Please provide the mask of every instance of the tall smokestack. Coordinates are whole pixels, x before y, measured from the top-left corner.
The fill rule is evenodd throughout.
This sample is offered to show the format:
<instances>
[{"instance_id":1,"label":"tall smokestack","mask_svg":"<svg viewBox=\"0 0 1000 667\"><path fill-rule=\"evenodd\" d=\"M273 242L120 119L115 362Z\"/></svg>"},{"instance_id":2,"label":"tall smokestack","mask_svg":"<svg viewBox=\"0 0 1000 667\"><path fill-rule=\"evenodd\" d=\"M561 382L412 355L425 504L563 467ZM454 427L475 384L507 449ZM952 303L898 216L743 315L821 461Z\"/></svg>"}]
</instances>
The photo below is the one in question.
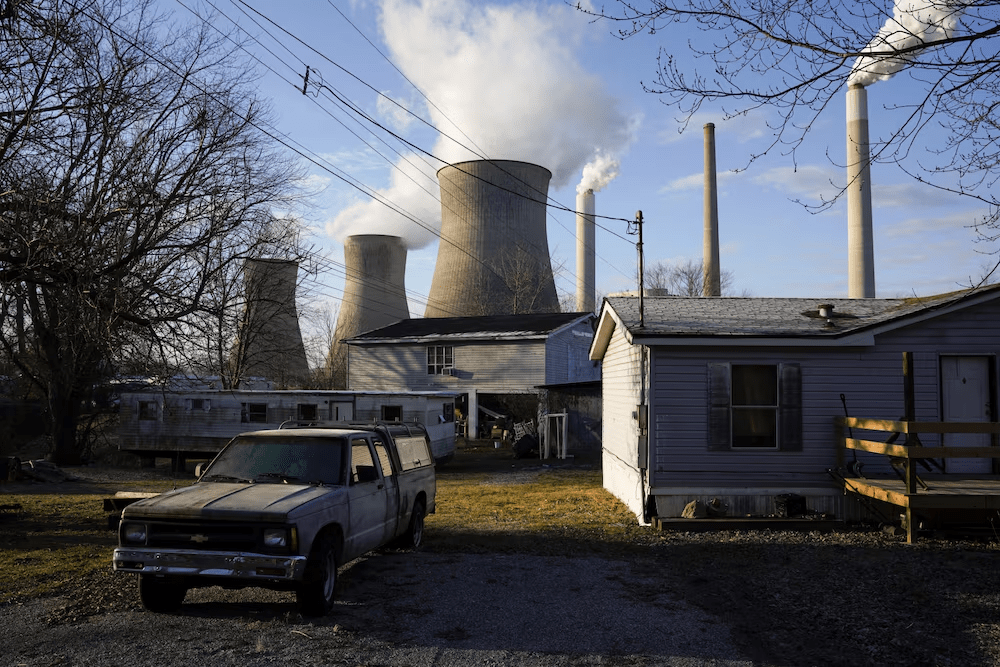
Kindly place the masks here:
<instances>
[{"instance_id":1,"label":"tall smokestack","mask_svg":"<svg viewBox=\"0 0 1000 667\"><path fill-rule=\"evenodd\" d=\"M576 225L576 311L581 312L593 312L595 303L595 198L593 189L588 189L577 195L576 206L577 210Z\"/></svg>"},{"instance_id":2,"label":"tall smokestack","mask_svg":"<svg viewBox=\"0 0 1000 667\"><path fill-rule=\"evenodd\" d=\"M703 297L721 297L721 278L718 219L717 176L715 148L715 126L711 122L704 125L704 225L703 248Z\"/></svg>"},{"instance_id":3,"label":"tall smokestack","mask_svg":"<svg viewBox=\"0 0 1000 667\"><path fill-rule=\"evenodd\" d=\"M847 122L847 193L848 215L848 297L853 298L875 298L875 286L870 166L867 94L863 85L851 84L848 89L846 100Z\"/></svg>"},{"instance_id":4,"label":"tall smokestack","mask_svg":"<svg viewBox=\"0 0 1000 667\"><path fill-rule=\"evenodd\" d=\"M478 316L559 311L546 234L546 200L551 172L543 167L519 161L494 160L464 162L447 166L438 171L442 206L441 240L424 317Z\"/></svg>"}]
</instances>

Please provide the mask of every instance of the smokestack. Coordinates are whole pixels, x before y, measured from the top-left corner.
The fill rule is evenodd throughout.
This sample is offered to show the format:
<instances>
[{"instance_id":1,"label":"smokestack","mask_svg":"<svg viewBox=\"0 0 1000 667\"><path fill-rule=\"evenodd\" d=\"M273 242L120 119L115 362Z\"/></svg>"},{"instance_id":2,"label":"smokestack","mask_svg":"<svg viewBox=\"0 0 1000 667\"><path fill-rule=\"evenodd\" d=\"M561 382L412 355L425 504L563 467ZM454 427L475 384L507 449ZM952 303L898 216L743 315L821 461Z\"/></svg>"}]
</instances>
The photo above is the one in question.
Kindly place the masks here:
<instances>
[{"instance_id":1,"label":"smokestack","mask_svg":"<svg viewBox=\"0 0 1000 667\"><path fill-rule=\"evenodd\" d=\"M277 383L279 387L300 386L308 378L309 370L306 355L296 311L295 296L298 265L294 261L278 259L251 259L244 265L244 278L246 290L247 310L234 351L234 361L243 369L242 376L262 376Z\"/></svg>"},{"instance_id":2,"label":"smokestack","mask_svg":"<svg viewBox=\"0 0 1000 667\"><path fill-rule=\"evenodd\" d=\"M545 168L525 162L493 160L464 162L447 166L438 171L442 206L441 239L425 317L477 316L545 312L559 312L547 241L546 224L547 191L551 173Z\"/></svg>"},{"instance_id":3,"label":"smokestack","mask_svg":"<svg viewBox=\"0 0 1000 667\"><path fill-rule=\"evenodd\" d=\"M577 210L576 225L576 235L577 239L576 250L576 311L581 312L593 312L595 304L595 199L593 189L588 189L577 195L576 206Z\"/></svg>"},{"instance_id":4,"label":"smokestack","mask_svg":"<svg viewBox=\"0 0 1000 667\"><path fill-rule=\"evenodd\" d=\"M861 84L851 84L848 89L846 100L847 120L847 188L848 220L848 297L853 298L875 298L875 286L870 167L867 92Z\"/></svg>"},{"instance_id":5,"label":"smokestack","mask_svg":"<svg viewBox=\"0 0 1000 667\"><path fill-rule=\"evenodd\" d=\"M717 184L714 125L708 122L704 127L704 225L703 248L703 297L721 297L721 278L718 219Z\"/></svg>"}]
</instances>

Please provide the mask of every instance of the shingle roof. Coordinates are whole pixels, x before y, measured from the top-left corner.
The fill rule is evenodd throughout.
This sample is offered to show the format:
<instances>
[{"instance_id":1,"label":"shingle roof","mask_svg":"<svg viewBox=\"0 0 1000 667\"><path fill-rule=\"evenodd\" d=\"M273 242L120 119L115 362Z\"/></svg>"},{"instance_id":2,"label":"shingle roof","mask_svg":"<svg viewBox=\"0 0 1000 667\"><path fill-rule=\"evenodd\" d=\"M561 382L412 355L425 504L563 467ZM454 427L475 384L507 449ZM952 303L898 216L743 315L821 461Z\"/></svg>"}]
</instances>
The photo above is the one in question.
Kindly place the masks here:
<instances>
[{"instance_id":1,"label":"shingle roof","mask_svg":"<svg viewBox=\"0 0 1000 667\"><path fill-rule=\"evenodd\" d=\"M644 327L639 329L639 306L637 296L609 297L606 302L633 336L754 337L837 337L957 304L972 297L985 296L1000 296L1000 285L922 298L864 299L685 297L644 297ZM821 317L818 309L821 304L833 305L831 318Z\"/></svg>"},{"instance_id":2,"label":"shingle roof","mask_svg":"<svg viewBox=\"0 0 1000 667\"><path fill-rule=\"evenodd\" d=\"M589 317L592 313L550 313L471 317L406 319L379 329L357 335L345 342L353 344L378 343L402 340L454 338L471 339L522 338L545 336L563 327Z\"/></svg>"}]
</instances>

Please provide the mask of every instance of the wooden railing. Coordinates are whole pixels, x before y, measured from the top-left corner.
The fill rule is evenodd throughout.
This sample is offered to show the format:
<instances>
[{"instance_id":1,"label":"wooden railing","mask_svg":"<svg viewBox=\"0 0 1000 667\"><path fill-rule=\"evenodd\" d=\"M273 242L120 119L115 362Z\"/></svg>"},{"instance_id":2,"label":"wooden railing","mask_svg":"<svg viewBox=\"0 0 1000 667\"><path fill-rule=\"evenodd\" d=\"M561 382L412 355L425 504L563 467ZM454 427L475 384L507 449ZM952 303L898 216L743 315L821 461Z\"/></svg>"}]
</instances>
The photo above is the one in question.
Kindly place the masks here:
<instances>
[{"instance_id":1,"label":"wooden railing","mask_svg":"<svg viewBox=\"0 0 1000 667\"><path fill-rule=\"evenodd\" d=\"M842 437L842 448L881 454L902 461L907 494L917 493L918 481L916 470L918 459L965 458L1000 458L1000 447L992 446L971 447L959 446L924 446L919 439L919 434L994 434L993 441L997 440L996 434L1000 434L1000 422L926 422L850 417L839 417L834 420L847 433L847 428L869 431L880 431L889 434L884 442L848 437Z\"/></svg>"}]
</instances>

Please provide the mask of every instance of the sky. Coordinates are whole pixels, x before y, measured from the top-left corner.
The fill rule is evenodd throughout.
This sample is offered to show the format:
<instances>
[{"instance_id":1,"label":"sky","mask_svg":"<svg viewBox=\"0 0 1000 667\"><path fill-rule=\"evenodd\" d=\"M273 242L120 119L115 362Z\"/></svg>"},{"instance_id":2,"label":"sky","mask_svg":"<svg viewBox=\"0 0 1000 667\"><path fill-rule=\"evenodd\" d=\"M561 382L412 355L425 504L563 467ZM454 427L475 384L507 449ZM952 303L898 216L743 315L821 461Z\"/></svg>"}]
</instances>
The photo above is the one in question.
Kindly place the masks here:
<instances>
[{"instance_id":1,"label":"sky","mask_svg":"<svg viewBox=\"0 0 1000 667\"><path fill-rule=\"evenodd\" d=\"M273 103L275 129L302 153L309 204L298 212L325 258L309 276L311 297L335 305L343 293L343 239L352 234L396 234L408 244L406 283L411 317L422 317L435 265L440 209L435 173L444 163L475 158L475 154L537 163L552 171L547 232L559 292L575 295L575 197L585 173L596 181L597 233L596 286L599 295L635 288L637 257L633 221L642 210L645 263L700 261L703 237L704 123L715 123L721 268L732 274L734 293L759 297L847 297L847 217L845 201L818 213L804 207L833 196L845 181L845 104L835 104L820 115L794 157L778 149L751 163L750 157L772 141L774 117L766 109L727 121L721 109L706 104L686 126L679 111L642 87L654 81L658 49L684 56L686 43L646 34L621 41L610 24L593 21L563 1L508 2L473 0L297 0L280 4L261 0L212 0L220 30L238 25L249 36L245 50L260 72L259 92ZM978 241L973 224L987 212L982 206L918 183L889 166L872 167L876 297L923 296L951 291L979 280L995 264L994 247ZM898 120L890 107L915 95L912 82L901 75L869 87L869 129L872 139L890 134ZM190 17L187 2L172 6L178 18ZM307 66L310 83L301 92Z\"/></svg>"}]
</instances>

